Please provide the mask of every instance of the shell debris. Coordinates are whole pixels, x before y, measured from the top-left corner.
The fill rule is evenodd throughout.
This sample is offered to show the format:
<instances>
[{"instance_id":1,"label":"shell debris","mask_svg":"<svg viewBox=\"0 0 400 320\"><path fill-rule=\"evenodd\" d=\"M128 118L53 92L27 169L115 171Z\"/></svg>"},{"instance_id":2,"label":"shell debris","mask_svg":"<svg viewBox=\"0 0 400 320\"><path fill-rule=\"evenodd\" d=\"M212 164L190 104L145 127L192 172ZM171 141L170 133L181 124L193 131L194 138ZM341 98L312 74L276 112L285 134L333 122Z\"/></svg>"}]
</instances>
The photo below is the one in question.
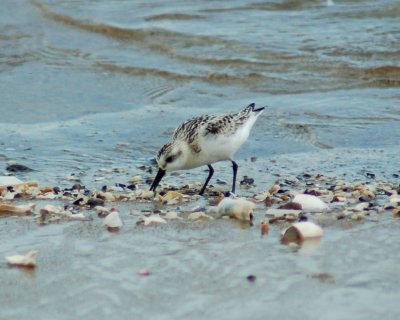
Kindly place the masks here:
<instances>
[{"instance_id":1,"label":"shell debris","mask_svg":"<svg viewBox=\"0 0 400 320\"><path fill-rule=\"evenodd\" d=\"M282 243L286 244L294 242L299 244L308 239L312 239L321 238L323 234L323 229L319 226L312 222L298 222L291 225L291 226L282 231L281 238Z\"/></svg>"},{"instance_id":2,"label":"shell debris","mask_svg":"<svg viewBox=\"0 0 400 320\"><path fill-rule=\"evenodd\" d=\"M241 198L234 198L234 199L226 197L221 201L217 207L217 211L220 217L225 216L242 221L247 221L251 222L253 219L253 211L256 205L252 202Z\"/></svg>"},{"instance_id":3,"label":"shell debris","mask_svg":"<svg viewBox=\"0 0 400 320\"><path fill-rule=\"evenodd\" d=\"M38 252L37 250L33 250L26 253L28 254L22 255L15 255L6 257L7 261L10 266L24 267L28 268L32 268L36 267L36 256Z\"/></svg>"},{"instance_id":4,"label":"shell debris","mask_svg":"<svg viewBox=\"0 0 400 320\"><path fill-rule=\"evenodd\" d=\"M103 224L108 230L108 231L113 232L119 231L123 224L121 219L119 215L119 212L115 209L111 209L111 212L105 218Z\"/></svg>"},{"instance_id":5,"label":"shell debris","mask_svg":"<svg viewBox=\"0 0 400 320\"><path fill-rule=\"evenodd\" d=\"M260 226L261 236L267 235L269 231L269 223L266 221L262 220L260 223Z\"/></svg>"},{"instance_id":6,"label":"shell debris","mask_svg":"<svg viewBox=\"0 0 400 320\"><path fill-rule=\"evenodd\" d=\"M329 206L323 201L316 196L307 194L298 194L293 198L292 203L297 203L301 205L302 210L306 211L311 212L325 211L329 209Z\"/></svg>"},{"instance_id":7,"label":"shell debris","mask_svg":"<svg viewBox=\"0 0 400 320\"><path fill-rule=\"evenodd\" d=\"M146 218L145 216L136 222L137 225L152 226L160 224L165 224L168 222L158 214L154 214Z\"/></svg>"},{"instance_id":8,"label":"shell debris","mask_svg":"<svg viewBox=\"0 0 400 320\"><path fill-rule=\"evenodd\" d=\"M25 205L16 205L10 204L0 203L0 215L8 214L12 214L25 215L32 214L34 209L36 206L36 204L32 203Z\"/></svg>"},{"instance_id":9,"label":"shell debris","mask_svg":"<svg viewBox=\"0 0 400 320\"><path fill-rule=\"evenodd\" d=\"M206 214L207 213L201 212L193 212L189 214L188 219L194 221L199 221L212 220L215 219L211 216Z\"/></svg>"}]
</instances>

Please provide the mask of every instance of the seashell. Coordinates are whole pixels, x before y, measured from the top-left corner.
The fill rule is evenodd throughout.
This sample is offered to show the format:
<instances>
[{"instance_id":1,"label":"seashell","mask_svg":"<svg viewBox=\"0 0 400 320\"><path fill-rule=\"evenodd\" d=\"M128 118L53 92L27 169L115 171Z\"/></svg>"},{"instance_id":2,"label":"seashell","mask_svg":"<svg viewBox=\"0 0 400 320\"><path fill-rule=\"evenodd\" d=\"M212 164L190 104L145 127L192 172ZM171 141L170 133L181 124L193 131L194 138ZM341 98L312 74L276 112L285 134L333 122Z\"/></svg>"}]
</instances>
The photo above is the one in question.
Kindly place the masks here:
<instances>
[{"instance_id":1,"label":"seashell","mask_svg":"<svg viewBox=\"0 0 400 320\"><path fill-rule=\"evenodd\" d=\"M140 175L136 175L136 176L131 177L128 182L134 184L136 184L141 181L142 177Z\"/></svg>"},{"instance_id":2,"label":"seashell","mask_svg":"<svg viewBox=\"0 0 400 320\"><path fill-rule=\"evenodd\" d=\"M258 202L264 202L269 195L268 193L261 193L263 194L258 194L253 196L252 199Z\"/></svg>"},{"instance_id":3,"label":"seashell","mask_svg":"<svg viewBox=\"0 0 400 320\"><path fill-rule=\"evenodd\" d=\"M365 217L363 213L356 213L358 214L354 214L350 216L350 219L355 221L359 221L364 219Z\"/></svg>"},{"instance_id":4,"label":"seashell","mask_svg":"<svg viewBox=\"0 0 400 320\"><path fill-rule=\"evenodd\" d=\"M145 226L150 226L160 224L166 224L167 222L166 220L159 216L159 214L155 214L148 217L143 217L141 221L140 219L137 223L139 226L139 224L143 224Z\"/></svg>"},{"instance_id":5,"label":"seashell","mask_svg":"<svg viewBox=\"0 0 400 320\"><path fill-rule=\"evenodd\" d=\"M203 212L192 212L188 217L189 220L198 221L211 220L215 219L212 216L208 215Z\"/></svg>"},{"instance_id":6,"label":"seashell","mask_svg":"<svg viewBox=\"0 0 400 320\"><path fill-rule=\"evenodd\" d=\"M8 200L6 201L12 200L16 197L14 196L18 193L12 192L8 192L3 196L3 200Z\"/></svg>"},{"instance_id":7,"label":"seashell","mask_svg":"<svg viewBox=\"0 0 400 320\"><path fill-rule=\"evenodd\" d=\"M334 195L331 201L332 202L346 202L346 198L343 196L338 195Z\"/></svg>"},{"instance_id":8,"label":"seashell","mask_svg":"<svg viewBox=\"0 0 400 320\"><path fill-rule=\"evenodd\" d=\"M174 211L169 211L171 212L167 212L165 216L166 219L170 220L183 219L177 215L179 214L178 213Z\"/></svg>"},{"instance_id":9,"label":"seashell","mask_svg":"<svg viewBox=\"0 0 400 320\"><path fill-rule=\"evenodd\" d=\"M299 222L291 224L291 226L282 231L281 241L286 244L291 242L300 243L307 239L313 239L322 237L323 231L321 227L312 222Z\"/></svg>"},{"instance_id":10,"label":"seashell","mask_svg":"<svg viewBox=\"0 0 400 320\"><path fill-rule=\"evenodd\" d=\"M255 204L247 200L239 198L231 199L233 198L224 198L217 207L218 213L220 217L225 216L243 221L253 221L253 211Z\"/></svg>"},{"instance_id":11,"label":"seashell","mask_svg":"<svg viewBox=\"0 0 400 320\"><path fill-rule=\"evenodd\" d=\"M45 215L53 214L60 215L64 211L61 207L57 207L53 205L47 205L41 209L40 210L40 214Z\"/></svg>"},{"instance_id":12,"label":"seashell","mask_svg":"<svg viewBox=\"0 0 400 320\"><path fill-rule=\"evenodd\" d=\"M162 201L168 201L166 202L173 200L182 200L184 196L183 194L176 191L168 191L166 195L162 197Z\"/></svg>"},{"instance_id":13,"label":"seashell","mask_svg":"<svg viewBox=\"0 0 400 320\"><path fill-rule=\"evenodd\" d=\"M273 198L269 196L265 198L264 202L266 206L270 206L274 204L276 200Z\"/></svg>"},{"instance_id":14,"label":"seashell","mask_svg":"<svg viewBox=\"0 0 400 320\"><path fill-rule=\"evenodd\" d=\"M116 197L113 193L109 192L100 192L97 194L97 198L98 196L99 198L109 202L113 202L116 201Z\"/></svg>"},{"instance_id":15,"label":"seashell","mask_svg":"<svg viewBox=\"0 0 400 320\"><path fill-rule=\"evenodd\" d=\"M367 209L371 206L371 204L367 202L362 202L358 204L352 208L351 209L352 211L356 211L358 212L363 211Z\"/></svg>"},{"instance_id":16,"label":"seashell","mask_svg":"<svg viewBox=\"0 0 400 320\"><path fill-rule=\"evenodd\" d=\"M267 234L268 234L269 230L269 223L266 221L262 220L260 223L261 236L263 236Z\"/></svg>"},{"instance_id":17,"label":"seashell","mask_svg":"<svg viewBox=\"0 0 400 320\"><path fill-rule=\"evenodd\" d=\"M298 194L294 197L293 202L300 204L303 211L304 210L310 212L315 212L327 210L329 209L328 205L323 201L317 197L312 195L304 194Z\"/></svg>"},{"instance_id":18,"label":"seashell","mask_svg":"<svg viewBox=\"0 0 400 320\"><path fill-rule=\"evenodd\" d=\"M112 212L106 208L102 206L97 206L94 208L98 216L98 217L103 218L104 218Z\"/></svg>"},{"instance_id":19,"label":"seashell","mask_svg":"<svg viewBox=\"0 0 400 320\"><path fill-rule=\"evenodd\" d=\"M21 205L1 204L0 202L0 215L3 214L29 214L33 213L33 210L36 206L37 205L33 203L26 205Z\"/></svg>"},{"instance_id":20,"label":"seashell","mask_svg":"<svg viewBox=\"0 0 400 320\"><path fill-rule=\"evenodd\" d=\"M139 210L135 209L131 209L129 214L135 216L142 216L141 212Z\"/></svg>"},{"instance_id":21,"label":"seashell","mask_svg":"<svg viewBox=\"0 0 400 320\"><path fill-rule=\"evenodd\" d=\"M38 195L37 194L36 199L41 200L53 200L57 198L58 196L52 192L47 192L49 193L41 194Z\"/></svg>"},{"instance_id":22,"label":"seashell","mask_svg":"<svg viewBox=\"0 0 400 320\"><path fill-rule=\"evenodd\" d=\"M103 225L107 227L108 230L112 232L117 231L119 231L123 224L118 211L114 209L115 210L111 210L110 214L107 215L104 220Z\"/></svg>"},{"instance_id":23,"label":"seashell","mask_svg":"<svg viewBox=\"0 0 400 320\"><path fill-rule=\"evenodd\" d=\"M143 276L149 276L151 274L149 270L144 268L139 270L138 271L138 275Z\"/></svg>"},{"instance_id":24,"label":"seashell","mask_svg":"<svg viewBox=\"0 0 400 320\"><path fill-rule=\"evenodd\" d=\"M218 206L218 204L224 199L224 195L222 192L218 197L210 201L210 205L213 206Z\"/></svg>"},{"instance_id":25,"label":"seashell","mask_svg":"<svg viewBox=\"0 0 400 320\"><path fill-rule=\"evenodd\" d=\"M140 189L136 191L136 197L145 200L151 200L153 199L155 195L154 191L151 191L143 189Z\"/></svg>"},{"instance_id":26,"label":"seashell","mask_svg":"<svg viewBox=\"0 0 400 320\"><path fill-rule=\"evenodd\" d=\"M45 194L51 192L53 193L53 188L51 187L43 187L39 189L41 190L40 191Z\"/></svg>"},{"instance_id":27,"label":"seashell","mask_svg":"<svg viewBox=\"0 0 400 320\"><path fill-rule=\"evenodd\" d=\"M38 252L39 251L33 250L24 255L18 255L10 256L6 257L7 260L9 265L12 266L22 267L33 268L36 266L36 256Z\"/></svg>"},{"instance_id":28,"label":"seashell","mask_svg":"<svg viewBox=\"0 0 400 320\"><path fill-rule=\"evenodd\" d=\"M396 194L396 195L391 196L389 199L390 202L393 203L400 203L400 196Z\"/></svg>"},{"instance_id":29,"label":"seashell","mask_svg":"<svg viewBox=\"0 0 400 320\"><path fill-rule=\"evenodd\" d=\"M270 195L273 195L279 192L280 190L280 185L278 184L274 184L268 191Z\"/></svg>"}]
</instances>

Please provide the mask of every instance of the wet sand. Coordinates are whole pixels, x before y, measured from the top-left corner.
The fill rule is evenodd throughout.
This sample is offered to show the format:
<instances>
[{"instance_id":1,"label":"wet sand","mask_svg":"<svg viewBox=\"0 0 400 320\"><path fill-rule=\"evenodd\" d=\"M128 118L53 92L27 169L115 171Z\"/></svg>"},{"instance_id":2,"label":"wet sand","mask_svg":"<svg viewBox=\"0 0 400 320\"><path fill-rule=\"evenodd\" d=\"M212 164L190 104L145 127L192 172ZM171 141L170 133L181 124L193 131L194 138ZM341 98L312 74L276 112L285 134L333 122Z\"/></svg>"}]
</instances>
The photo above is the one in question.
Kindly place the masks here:
<instances>
[{"instance_id":1,"label":"wet sand","mask_svg":"<svg viewBox=\"0 0 400 320\"><path fill-rule=\"evenodd\" d=\"M138 218L129 214L131 209L144 210L167 209L181 213L197 206L208 206L209 196L188 204L168 206L147 202L120 202L105 204L119 209L124 224L120 232L114 233L107 231L93 210L84 210L85 214L92 217L91 221L64 222L42 226L37 224L32 216L1 218L1 256L38 249L37 269L27 271L2 264L1 283L2 316L6 319L22 319L32 312L42 319L60 318L66 319L72 316L101 319L117 314L122 318L146 316L156 319L170 318L241 318L247 315L258 319L266 316L294 318L300 314L307 319L327 318L363 319L367 316L397 318L397 293L398 227L399 221L388 210L356 222L350 219L337 220L337 210L318 216L308 215L310 219L322 225L325 233L320 242L298 247L287 246L280 243L280 233L285 224L272 224L268 236L260 237L259 221L265 218L266 205L258 202L253 226L226 219L193 222L188 220L170 221L165 225L145 227L136 225ZM239 195L248 196L262 192L277 180L281 181L305 173L312 175L319 173L352 183L376 184L383 181L400 182L393 174L399 173L391 159L398 154L398 150L335 150L321 152L286 155L239 162L241 173L255 178L255 185L249 189L239 188ZM230 180L230 168L221 164L216 166L216 178ZM202 180L205 173L198 170L185 175L185 182ZM116 174L110 172L101 183L110 185ZM169 176L165 179L170 183L182 183L180 177ZM94 185L95 176L86 176L88 189ZM53 201L36 201L38 209ZM142 276L137 273L144 268L150 272L150 276ZM256 276L254 283L248 280L247 276ZM293 191L303 186L292 186ZM374 180L368 174L375 173Z\"/></svg>"}]
</instances>

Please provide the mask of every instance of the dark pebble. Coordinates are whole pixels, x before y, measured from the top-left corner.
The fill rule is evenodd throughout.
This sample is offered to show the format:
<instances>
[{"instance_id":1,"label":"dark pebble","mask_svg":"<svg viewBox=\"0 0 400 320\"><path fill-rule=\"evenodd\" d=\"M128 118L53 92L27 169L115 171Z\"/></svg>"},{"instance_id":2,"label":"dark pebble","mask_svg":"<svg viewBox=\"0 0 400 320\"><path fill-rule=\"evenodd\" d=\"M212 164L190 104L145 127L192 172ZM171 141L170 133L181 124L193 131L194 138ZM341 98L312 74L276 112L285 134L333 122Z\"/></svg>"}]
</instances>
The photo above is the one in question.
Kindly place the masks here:
<instances>
[{"instance_id":1,"label":"dark pebble","mask_svg":"<svg viewBox=\"0 0 400 320\"><path fill-rule=\"evenodd\" d=\"M366 175L367 178L371 179L375 179L375 175L376 174L367 172Z\"/></svg>"},{"instance_id":2,"label":"dark pebble","mask_svg":"<svg viewBox=\"0 0 400 320\"><path fill-rule=\"evenodd\" d=\"M103 206L104 204L104 200L96 198L90 198L87 203L88 206L92 207L99 206Z\"/></svg>"},{"instance_id":3,"label":"dark pebble","mask_svg":"<svg viewBox=\"0 0 400 320\"><path fill-rule=\"evenodd\" d=\"M310 189L308 189L304 191L304 195L305 194L316 196L321 196L322 193L316 190Z\"/></svg>"},{"instance_id":4,"label":"dark pebble","mask_svg":"<svg viewBox=\"0 0 400 320\"><path fill-rule=\"evenodd\" d=\"M393 174L392 176L395 178L399 178L400 176L399 174Z\"/></svg>"},{"instance_id":5,"label":"dark pebble","mask_svg":"<svg viewBox=\"0 0 400 320\"><path fill-rule=\"evenodd\" d=\"M6 167L6 170L10 172L26 172L33 171L32 169L26 166L19 164L13 164Z\"/></svg>"},{"instance_id":6,"label":"dark pebble","mask_svg":"<svg viewBox=\"0 0 400 320\"><path fill-rule=\"evenodd\" d=\"M102 185L102 189L101 187L102 192L106 192L107 191L107 187L105 184L103 187Z\"/></svg>"},{"instance_id":7,"label":"dark pebble","mask_svg":"<svg viewBox=\"0 0 400 320\"><path fill-rule=\"evenodd\" d=\"M247 177L249 176L244 176L242 181L240 181L240 185L253 185L254 183L254 179L252 178Z\"/></svg>"},{"instance_id":8,"label":"dark pebble","mask_svg":"<svg viewBox=\"0 0 400 320\"><path fill-rule=\"evenodd\" d=\"M120 188L125 189L127 186L124 184L120 183L116 183L115 186Z\"/></svg>"},{"instance_id":9,"label":"dark pebble","mask_svg":"<svg viewBox=\"0 0 400 320\"><path fill-rule=\"evenodd\" d=\"M136 189L136 185L132 184L130 185L128 185L127 188L131 190L135 190Z\"/></svg>"},{"instance_id":10,"label":"dark pebble","mask_svg":"<svg viewBox=\"0 0 400 320\"><path fill-rule=\"evenodd\" d=\"M254 275L248 275L247 278L248 281L251 282L255 282L256 278L256 276Z\"/></svg>"},{"instance_id":11,"label":"dark pebble","mask_svg":"<svg viewBox=\"0 0 400 320\"><path fill-rule=\"evenodd\" d=\"M13 186L7 186L7 191L10 192L14 192L14 190Z\"/></svg>"},{"instance_id":12,"label":"dark pebble","mask_svg":"<svg viewBox=\"0 0 400 320\"><path fill-rule=\"evenodd\" d=\"M217 179L217 184L220 185L227 185L227 182L223 180Z\"/></svg>"},{"instance_id":13,"label":"dark pebble","mask_svg":"<svg viewBox=\"0 0 400 320\"><path fill-rule=\"evenodd\" d=\"M300 215L298 219L299 222L303 222L308 221L308 217L305 215Z\"/></svg>"},{"instance_id":14,"label":"dark pebble","mask_svg":"<svg viewBox=\"0 0 400 320\"><path fill-rule=\"evenodd\" d=\"M294 202L290 202L288 203L283 205L279 207L279 209L296 210L302 210L302 208L301 204Z\"/></svg>"},{"instance_id":15,"label":"dark pebble","mask_svg":"<svg viewBox=\"0 0 400 320\"><path fill-rule=\"evenodd\" d=\"M79 184L74 184L71 189L72 190L78 190L78 191L85 188L86 187Z\"/></svg>"},{"instance_id":16,"label":"dark pebble","mask_svg":"<svg viewBox=\"0 0 400 320\"><path fill-rule=\"evenodd\" d=\"M83 198L79 198L72 203L74 205L80 205L83 200Z\"/></svg>"},{"instance_id":17,"label":"dark pebble","mask_svg":"<svg viewBox=\"0 0 400 320\"><path fill-rule=\"evenodd\" d=\"M61 191L59 187L55 187L54 186L53 191L55 194L59 194Z\"/></svg>"}]
</instances>

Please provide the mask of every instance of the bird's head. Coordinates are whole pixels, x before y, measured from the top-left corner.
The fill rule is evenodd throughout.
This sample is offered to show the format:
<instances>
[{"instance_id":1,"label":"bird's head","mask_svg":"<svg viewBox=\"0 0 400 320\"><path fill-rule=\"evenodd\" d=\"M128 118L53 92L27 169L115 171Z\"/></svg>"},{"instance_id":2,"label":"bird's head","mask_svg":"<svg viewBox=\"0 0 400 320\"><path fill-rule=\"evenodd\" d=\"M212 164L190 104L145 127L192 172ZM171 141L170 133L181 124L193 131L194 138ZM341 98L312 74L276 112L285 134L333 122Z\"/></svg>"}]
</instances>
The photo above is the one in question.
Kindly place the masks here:
<instances>
[{"instance_id":1,"label":"bird's head","mask_svg":"<svg viewBox=\"0 0 400 320\"><path fill-rule=\"evenodd\" d=\"M159 167L159 170L154 180L150 190L155 191L155 190L163 177L167 171L173 171L182 169L185 165L186 161L185 151L185 147L183 143L177 141L173 141L166 144L161 148L157 156L156 160Z\"/></svg>"},{"instance_id":2,"label":"bird's head","mask_svg":"<svg viewBox=\"0 0 400 320\"><path fill-rule=\"evenodd\" d=\"M159 168L165 171L173 171L183 169L186 161L183 143L175 141L166 144L161 148L157 156L156 160Z\"/></svg>"}]
</instances>

